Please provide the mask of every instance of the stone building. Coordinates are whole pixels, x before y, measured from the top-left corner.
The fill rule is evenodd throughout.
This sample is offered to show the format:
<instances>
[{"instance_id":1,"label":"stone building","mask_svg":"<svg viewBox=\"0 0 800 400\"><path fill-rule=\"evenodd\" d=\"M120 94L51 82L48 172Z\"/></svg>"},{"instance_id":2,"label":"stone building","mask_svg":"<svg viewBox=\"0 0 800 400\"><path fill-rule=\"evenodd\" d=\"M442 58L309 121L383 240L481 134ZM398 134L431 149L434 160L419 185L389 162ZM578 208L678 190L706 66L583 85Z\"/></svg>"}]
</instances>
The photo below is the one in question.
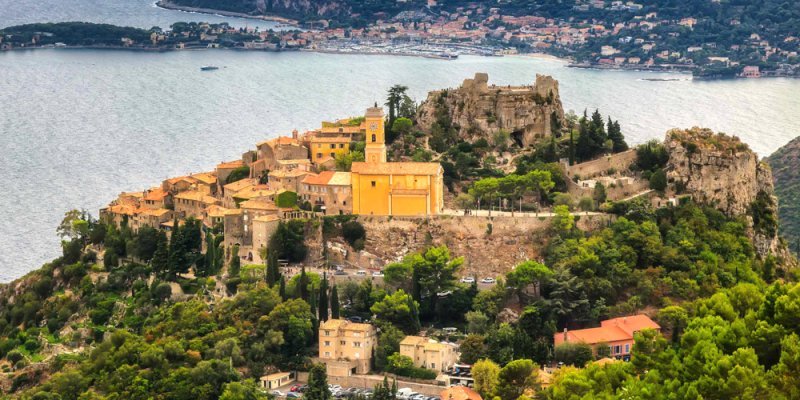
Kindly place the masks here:
<instances>
[{"instance_id":1,"label":"stone building","mask_svg":"<svg viewBox=\"0 0 800 400\"><path fill-rule=\"evenodd\" d=\"M459 355L456 344L438 342L425 337L415 336L406 336L400 343L400 354L411 358L415 366L430 369L436 371L445 371L453 367L458 361Z\"/></svg>"},{"instance_id":2,"label":"stone building","mask_svg":"<svg viewBox=\"0 0 800 400\"><path fill-rule=\"evenodd\" d=\"M370 324L356 323L341 319L330 319L321 324L319 330L319 358L327 367L327 375L332 376L350 376L356 374L367 374L371 368L372 357L377 341L376 328Z\"/></svg>"}]
</instances>

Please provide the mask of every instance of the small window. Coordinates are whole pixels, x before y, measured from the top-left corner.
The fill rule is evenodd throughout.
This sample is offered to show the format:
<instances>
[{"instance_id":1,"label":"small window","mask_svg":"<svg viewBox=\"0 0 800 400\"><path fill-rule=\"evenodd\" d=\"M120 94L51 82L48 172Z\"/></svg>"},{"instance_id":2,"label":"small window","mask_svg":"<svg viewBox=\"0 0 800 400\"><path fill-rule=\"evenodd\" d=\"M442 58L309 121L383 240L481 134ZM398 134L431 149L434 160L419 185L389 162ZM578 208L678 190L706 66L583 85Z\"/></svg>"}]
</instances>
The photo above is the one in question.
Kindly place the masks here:
<instances>
[{"instance_id":1,"label":"small window","mask_svg":"<svg viewBox=\"0 0 800 400\"><path fill-rule=\"evenodd\" d=\"M344 148L344 144L342 142L340 145L339 143L339 148L342 149Z\"/></svg>"},{"instance_id":2,"label":"small window","mask_svg":"<svg viewBox=\"0 0 800 400\"><path fill-rule=\"evenodd\" d=\"M353 345L354 347L359 348L361 347L361 342L354 342Z\"/></svg>"},{"instance_id":3,"label":"small window","mask_svg":"<svg viewBox=\"0 0 800 400\"><path fill-rule=\"evenodd\" d=\"M317 153L317 158L322 158L322 153Z\"/></svg>"},{"instance_id":4,"label":"small window","mask_svg":"<svg viewBox=\"0 0 800 400\"><path fill-rule=\"evenodd\" d=\"M329 358L331 354L329 353L331 352L325 352L325 357L328 358Z\"/></svg>"},{"instance_id":5,"label":"small window","mask_svg":"<svg viewBox=\"0 0 800 400\"><path fill-rule=\"evenodd\" d=\"M324 344L326 346L330 346L331 344L331 342L329 341L325 341Z\"/></svg>"},{"instance_id":6,"label":"small window","mask_svg":"<svg viewBox=\"0 0 800 400\"><path fill-rule=\"evenodd\" d=\"M372 134L371 138L372 142L376 142L376 134Z\"/></svg>"},{"instance_id":7,"label":"small window","mask_svg":"<svg viewBox=\"0 0 800 400\"><path fill-rule=\"evenodd\" d=\"M331 152L330 155L332 158L335 158L335 153Z\"/></svg>"},{"instance_id":8,"label":"small window","mask_svg":"<svg viewBox=\"0 0 800 400\"><path fill-rule=\"evenodd\" d=\"M346 341L342 340L340 341L340 345L346 345Z\"/></svg>"},{"instance_id":9,"label":"small window","mask_svg":"<svg viewBox=\"0 0 800 400\"><path fill-rule=\"evenodd\" d=\"M328 330L324 331L324 336L330 336L330 331L326 331Z\"/></svg>"},{"instance_id":10,"label":"small window","mask_svg":"<svg viewBox=\"0 0 800 400\"><path fill-rule=\"evenodd\" d=\"M618 345L614 346L614 354L620 354L620 347L621 346Z\"/></svg>"},{"instance_id":11,"label":"small window","mask_svg":"<svg viewBox=\"0 0 800 400\"><path fill-rule=\"evenodd\" d=\"M625 354L631 353L630 352L630 344L625 344Z\"/></svg>"},{"instance_id":12,"label":"small window","mask_svg":"<svg viewBox=\"0 0 800 400\"><path fill-rule=\"evenodd\" d=\"M376 187L376 181L371 181L371 185L372 187Z\"/></svg>"},{"instance_id":13,"label":"small window","mask_svg":"<svg viewBox=\"0 0 800 400\"><path fill-rule=\"evenodd\" d=\"M330 148L333 149L335 149L335 144L330 144Z\"/></svg>"}]
</instances>

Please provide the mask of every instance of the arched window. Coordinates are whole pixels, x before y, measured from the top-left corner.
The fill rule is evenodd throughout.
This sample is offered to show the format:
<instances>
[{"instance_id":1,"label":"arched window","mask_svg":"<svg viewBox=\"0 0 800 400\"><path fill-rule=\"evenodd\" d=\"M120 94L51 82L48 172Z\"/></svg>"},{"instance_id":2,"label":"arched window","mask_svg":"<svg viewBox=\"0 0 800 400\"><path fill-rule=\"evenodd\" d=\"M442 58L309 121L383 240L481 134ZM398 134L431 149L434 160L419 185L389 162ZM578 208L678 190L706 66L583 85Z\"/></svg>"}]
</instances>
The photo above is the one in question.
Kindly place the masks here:
<instances>
[{"instance_id":1,"label":"arched window","mask_svg":"<svg viewBox=\"0 0 800 400\"><path fill-rule=\"evenodd\" d=\"M372 142L376 142L376 134L372 134Z\"/></svg>"}]
</instances>

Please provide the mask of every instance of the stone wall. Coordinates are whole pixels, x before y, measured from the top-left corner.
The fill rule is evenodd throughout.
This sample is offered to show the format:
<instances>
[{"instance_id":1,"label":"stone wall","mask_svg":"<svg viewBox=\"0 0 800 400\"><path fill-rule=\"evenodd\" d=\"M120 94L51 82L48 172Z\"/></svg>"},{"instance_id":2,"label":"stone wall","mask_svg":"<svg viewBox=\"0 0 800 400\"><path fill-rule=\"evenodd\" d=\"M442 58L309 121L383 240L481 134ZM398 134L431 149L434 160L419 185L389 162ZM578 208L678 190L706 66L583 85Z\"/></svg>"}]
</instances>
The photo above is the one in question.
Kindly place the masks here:
<instances>
[{"instance_id":1,"label":"stone wall","mask_svg":"<svg viewBox=\"0 0 800 400\"><path fill-rule=\"evenodd\" d=\"M612 155L602 157L595 160L590 161L565 167L567 175L570 179L578 175L580 179L589 179L593 177L611 175L607 172L611 170L622 172L629 170L631 166L636 160L636 151L632 149Z\"/></svg>"},{"instance_id":2,"label":"stone wall","mask_svg":"<svg viewBox=\"0 0 800 400\"><path fill-rule=\"evenodd\" d=\"M463 256L465 260L462 274L483 277L504 274L517 264L528 259L540 259L548 237L548 230L551 224L551 218L539 217L510 217L440 216L429 218L394 218L361 216L359 220L367 230L367 240L364 252L348 252L347 262L363 268L380 268L386 263L400 260L406 255L435 245L447 245L453 256ZM584 215L576 218L579 228L586 230L593 230L607 226L614 217L610 215Z\"/></svg>"},{"instance_id":3,"label":"stone wall","mask_svg":"<svg viewBox=\"0 0 800 400\"><path fill-rule=\"evenodd\" d=\"M465 140L472 141L482 137L492 142L492 135L501 130L507 131L518 144L524 147L531 146L537 139L551 136L551 119L554 115L563 126L564 114L559 94L558 81L549 76L537 75L534 85L526 86L488 86L488 74L478 72L473 79L466 79L460 88L430 92L426 101L421 104L417 117L417 122L424 131L429 131L436 120L437 107L446 106L453 125L457 127L459 136Z\"/></svg>"}]
</instances>

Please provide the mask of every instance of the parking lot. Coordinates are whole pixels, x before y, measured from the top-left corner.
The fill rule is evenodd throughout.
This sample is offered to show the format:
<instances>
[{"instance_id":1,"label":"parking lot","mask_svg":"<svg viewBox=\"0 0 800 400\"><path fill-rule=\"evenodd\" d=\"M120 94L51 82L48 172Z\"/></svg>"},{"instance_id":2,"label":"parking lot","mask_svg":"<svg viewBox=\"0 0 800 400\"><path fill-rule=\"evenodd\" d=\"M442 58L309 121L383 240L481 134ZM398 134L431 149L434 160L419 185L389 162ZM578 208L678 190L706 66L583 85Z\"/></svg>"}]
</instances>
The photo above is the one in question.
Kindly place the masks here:
<instances>
[{"instance_id":1,"label":"parking lot","mask_svg":"<svg viewBox=\"0 0 800 400\"><path fill-rule=\"evenodd\" d=\"M343 387L335 384L329 384L328 388L333 398L340 399L345 399L364 398L368 399L372 397L374 390L370 388ZM301 399L304 392L308 389L308 385L299 383L291 385L287 388L283 388L276 390L272 390L270 393L277 398L286 399ZM402 387L398 389L396 397L399 400L442 400L437 396L429 396L418 393L407 387Z\"/></svg>"}]
</instances>

